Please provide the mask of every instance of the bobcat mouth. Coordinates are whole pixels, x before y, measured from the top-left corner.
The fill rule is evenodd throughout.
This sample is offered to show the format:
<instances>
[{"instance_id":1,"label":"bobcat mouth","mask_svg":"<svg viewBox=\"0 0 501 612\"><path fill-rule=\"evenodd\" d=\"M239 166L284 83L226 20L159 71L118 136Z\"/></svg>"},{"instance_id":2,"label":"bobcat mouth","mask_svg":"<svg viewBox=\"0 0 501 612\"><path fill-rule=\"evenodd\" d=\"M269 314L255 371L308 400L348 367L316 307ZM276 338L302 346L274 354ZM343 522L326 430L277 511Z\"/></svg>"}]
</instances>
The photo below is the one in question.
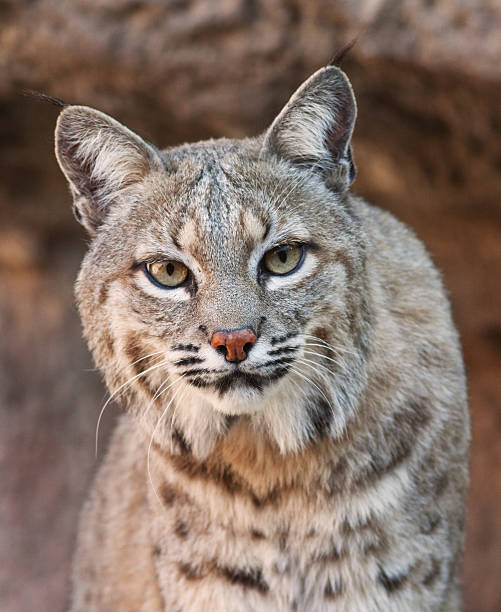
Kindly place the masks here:
<instances>
[{"instance_id":1,"label":"bobcat mouth","mask_svg":"<svg viewBox=\"0 0 501 612\"><path fill-rule=\"evenodd\" d=\"M203 375L205 373L192 371L186 375L187 382L193 386L200 388L209 388L217 391L221 397L230 391L241 389L250 389L260 392L267 386L286 375L290 367L290 360L281 360L282 364L271 373L264 375L235 370L224 375L210 379Z\"/></svg>"},{"instance_id":2,"label":"bobcat mouth","mask_svg":"<svg viewBox=\"0 0 501 612\"><path fill-rule=\"evenodd\" d=\"M253 364L252 371L246 370L247 365L228 364L228 367L220 368L207 368L202 365L206 360L198 355L199 347L190 344L184 345L175 345L171 350L189 353L173 363L180 369L180 373L187 383L194 387L214 390L221 397L230 392L239 390L244 391L262 392L264 388L270 385L287 374L295 360L295 356L300 348L300 344L282 346L286 341L297 336L297 333L289 333L281 337L273 337L270 342L272 349L266 352L269 359L259 364Z\"/></svg>"}]
</instances>

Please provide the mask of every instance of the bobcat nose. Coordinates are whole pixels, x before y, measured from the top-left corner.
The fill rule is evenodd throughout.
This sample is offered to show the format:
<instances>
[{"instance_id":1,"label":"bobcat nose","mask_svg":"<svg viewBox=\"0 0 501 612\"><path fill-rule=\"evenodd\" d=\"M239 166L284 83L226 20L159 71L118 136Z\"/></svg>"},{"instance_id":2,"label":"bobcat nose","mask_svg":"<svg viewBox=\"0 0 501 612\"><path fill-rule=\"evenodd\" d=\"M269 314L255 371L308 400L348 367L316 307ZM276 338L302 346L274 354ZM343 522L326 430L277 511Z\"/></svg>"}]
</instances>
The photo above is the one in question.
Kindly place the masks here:
<instances>
[{"instance_id":1,"label":"bobcat nose","mask_svg":"<svg viewBox=\"0 0 501 612\"><path fill-rule=\"evenodd\" d=\"M257 336L251 328L244 328L231 331L222 330L214 332L210 342L211 346L216 350L224 355L227 361L237 363L246 359L248 353L257 340Z\"/></svg>"}]
</instances>

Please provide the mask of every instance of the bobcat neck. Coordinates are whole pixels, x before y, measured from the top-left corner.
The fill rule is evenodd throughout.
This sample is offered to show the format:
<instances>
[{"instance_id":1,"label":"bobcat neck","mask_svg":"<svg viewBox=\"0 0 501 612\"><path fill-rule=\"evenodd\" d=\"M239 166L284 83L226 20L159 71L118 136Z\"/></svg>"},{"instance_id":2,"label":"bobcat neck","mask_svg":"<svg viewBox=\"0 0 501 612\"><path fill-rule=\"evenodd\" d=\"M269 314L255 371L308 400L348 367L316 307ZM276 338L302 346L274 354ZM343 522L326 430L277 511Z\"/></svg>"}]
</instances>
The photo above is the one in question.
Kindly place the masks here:
<instances>
[{"instance_id":1,"label":"bobcat neck","mask_svg":"<svg viewBox=\"0 0 501 612\"><path fill-rule=\"evenodd\" d=\"M257 434L248 417L239 417L226 435L217 442L207 458L200 459L193 455L189 447L179 434L173 454L155 447L167 472L171 469L185 476L188 481L198 482L202 484L211 482L229 495L247 497L257 507L266 503L266 500L277 502L284 491L296 489L311 494L318 489L320 472L339 452L341 440L335 443L330 439L325 439L295 453L282 454L274 442L262 435Z\"/></svg>"}]
</instances>

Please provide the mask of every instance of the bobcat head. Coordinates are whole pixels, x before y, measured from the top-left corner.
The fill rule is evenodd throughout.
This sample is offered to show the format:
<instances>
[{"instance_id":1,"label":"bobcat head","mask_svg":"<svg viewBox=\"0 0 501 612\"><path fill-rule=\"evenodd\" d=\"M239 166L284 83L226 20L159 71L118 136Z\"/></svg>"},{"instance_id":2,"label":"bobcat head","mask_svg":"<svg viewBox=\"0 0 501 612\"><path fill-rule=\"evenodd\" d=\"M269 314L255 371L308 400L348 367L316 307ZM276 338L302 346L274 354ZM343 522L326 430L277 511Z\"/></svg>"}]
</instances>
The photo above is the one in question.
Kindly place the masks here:
<instances>
[{"instance_id":1,"label":"bobcat head","mask_svg":"<svg viewBox=\"0 0 501 612\"><path fill-rule=\"evenodd\" d=\"M159 445L171 448L181 439L202 457L237 418L249 420L256 432L274 441L282 452L294 451L325 436L339 436L354 413L364 385L364 361L369 339L364 237L348 191L355 174L350 144L357 108L350 83L342 71L330 65L318 71L299 88L265 134L253 139L208 141L160 151L105 114L85 106L68 106L61 112L56 129L56 155L73 193L75 215L93 237L78 278L76 292L86 338L113 394L122 398Z\"/></svg>"}]
</instances>

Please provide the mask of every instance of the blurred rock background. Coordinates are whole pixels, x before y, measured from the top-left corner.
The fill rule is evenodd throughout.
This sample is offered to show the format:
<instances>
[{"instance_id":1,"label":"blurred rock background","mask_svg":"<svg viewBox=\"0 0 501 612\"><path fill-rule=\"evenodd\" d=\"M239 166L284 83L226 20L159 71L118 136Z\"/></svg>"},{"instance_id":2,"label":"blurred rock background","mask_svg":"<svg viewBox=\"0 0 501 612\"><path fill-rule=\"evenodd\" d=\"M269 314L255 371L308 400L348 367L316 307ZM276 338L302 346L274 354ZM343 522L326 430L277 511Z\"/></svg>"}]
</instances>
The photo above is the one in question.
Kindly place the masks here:
<instances>
[{"instance_id":1,"label":"blurred rock background","mask_svg":"<svg viewBox=\"0 0 501 612\"><path fill-rule=\"evenodd\" d=\"M159 146L208 137L249 135L264 129L298 84L355 35L360 39L343 65L353 82L358 97L359 118L355 135L355 157L359 170L355 191L410 223L429 248L446 281L463 341L469 379L473 428L472 475L465 573L467 610L488 612L501 610L501 153L501 6L497 0L122 0L0 0L0 609L6 612L65 609L69 569L78 511L96 464L93 445L95 423L105 392L82 341L71 290L87 237L72 217L66 186L54 160L52 138L57 109L20 95L26 87L105 110ZM105 420L105 433L113 426L113 408Z\"/></svg>"}]
</instances>

